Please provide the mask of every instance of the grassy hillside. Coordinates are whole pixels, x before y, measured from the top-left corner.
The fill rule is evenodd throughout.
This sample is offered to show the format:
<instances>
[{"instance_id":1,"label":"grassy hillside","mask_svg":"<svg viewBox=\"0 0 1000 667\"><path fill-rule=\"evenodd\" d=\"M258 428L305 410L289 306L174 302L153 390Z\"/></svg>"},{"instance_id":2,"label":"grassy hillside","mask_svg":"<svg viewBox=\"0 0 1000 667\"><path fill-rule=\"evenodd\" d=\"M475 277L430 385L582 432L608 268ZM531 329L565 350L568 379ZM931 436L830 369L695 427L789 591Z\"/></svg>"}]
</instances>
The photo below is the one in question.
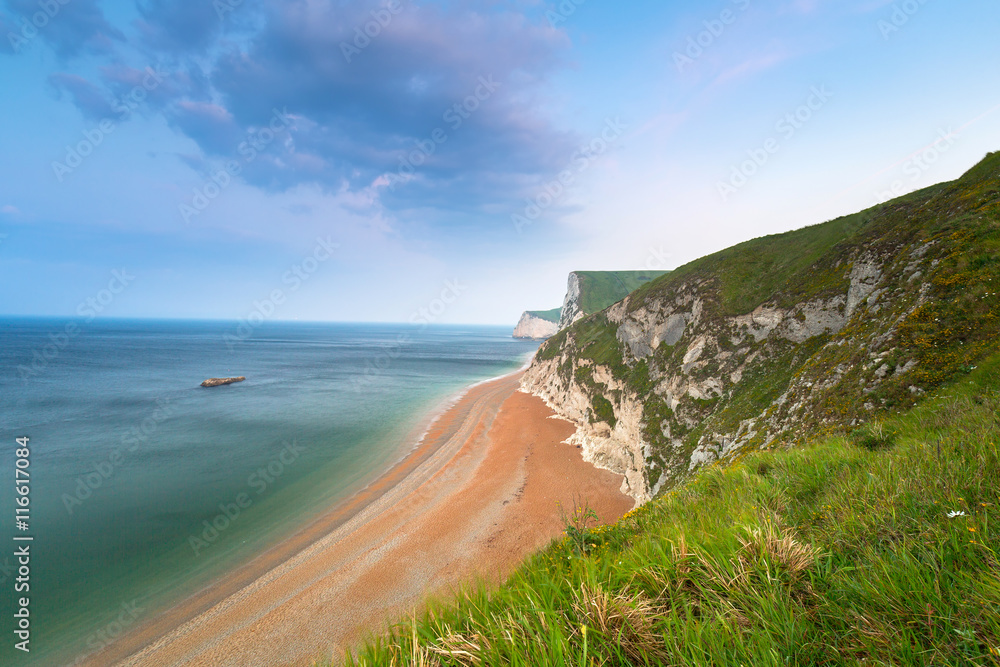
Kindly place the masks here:
<instances>
[{"instance_id":1,"label":"grassy hillside","mask_svg":"<svg viewBox=\"0 0 1000 667\"><path fill-rule=\"evenodd\" d=\"M580 283L580 309L585 313L590 314L599 312L616 303L641 286L665 274L665 271L627 271L605 272L578 271L574 273L578 276Z\"/></svg>"},{"instance_id":2,"label":"grassy hillside","mask_svg":"<svg viewBox=\"0 0 1000 667\"><path fill-rule=\"evenodd\" d=\"M911 412L841 437L814 440L795 450L757 452L711 469L608 527L570 526L567 537L531 559L498 590L474 589L451 602L433 604L424 616L399 625L392 634L361 649L348 665L502 666L751 665L1000 665L1000 456L1000 357L992 357L961 382L936 395Z\"/></svg>"},{"instance_id":3,"label":"grassy hillside","mask_svg":"<svg viewBox=\"0 0 1000 667\"><path fill-rule=\"evenodd\" d=\"M844 218L783 234L753 240L700 259L639 287L622 303L588 317L557 334L542 346L529 373L530 388L558 406L592 405L587 414L563 413L583 428L585 448L633 448L622 462L646 459L629 479L650 495L684 479L689 471L714 459L777 444L796 444L804 433L844 429L884 413L912 407L923 394L970 371L998 348L1000 317L1000 153L992 153L957 181L934 186Z\"/></svg>"},{"instance_id":4,"label":"grassy hillside","mask_svg":"<svg viewBox=\"0 0 1000 667\"><path fill-rule=\"evenodd\" d=\"M528 314L537 318L554 323L558 323L560 318L561 308L556 308L551 310L541 311L527 311Z\"/></svg>"},{"instance_id":5,"label":"grassy hillside","mask_svg":"<svg viewBox=\"0 0 1000 667\"><path fill-rule=\"evenodd\" d=\"M594 527L585 506L569 520L565 538L533 557L499 589L475 588L402 625L348 659L350 665L530 666L721 665L1000 665L1000 449L1000 154L991 154L961 178L831 222L734 246L646 283L612 306L578 321L542 345L523 383L574 423L585 455L624 474L626 489L647 503L611 527Z\"/></svg>"}]
</instances>

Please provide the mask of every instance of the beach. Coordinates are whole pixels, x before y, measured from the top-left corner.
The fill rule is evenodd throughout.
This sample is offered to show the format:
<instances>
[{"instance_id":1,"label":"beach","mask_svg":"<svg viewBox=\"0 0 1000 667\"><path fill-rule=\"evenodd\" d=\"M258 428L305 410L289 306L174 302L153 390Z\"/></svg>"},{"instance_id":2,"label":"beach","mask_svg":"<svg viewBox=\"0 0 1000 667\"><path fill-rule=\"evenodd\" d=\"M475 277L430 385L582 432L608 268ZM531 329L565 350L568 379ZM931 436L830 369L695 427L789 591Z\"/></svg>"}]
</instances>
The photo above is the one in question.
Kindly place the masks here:
<instances>
[{"instance_id":1,"label":"beach","mask_svg":"<svg viewBox=\"0 0 1000 667\"><path fill-rule=\"evenodd\" d=\"M579 449L563 443L575 428L557 417L540 399L518 391L519 372L471 388L433 423L415 451L367 488L338 505L308 527L187 600L142 625L81 664L92 665L308 665L340 656L360 639L415 611L429 595L443 595L477 578L499 582L528 555L561 534L560 505L571 508L574 498L587 500L603 522L613 521L633 507L632 499L620 493L621 477L583 462Z\"/></svg>"}]
</instances>

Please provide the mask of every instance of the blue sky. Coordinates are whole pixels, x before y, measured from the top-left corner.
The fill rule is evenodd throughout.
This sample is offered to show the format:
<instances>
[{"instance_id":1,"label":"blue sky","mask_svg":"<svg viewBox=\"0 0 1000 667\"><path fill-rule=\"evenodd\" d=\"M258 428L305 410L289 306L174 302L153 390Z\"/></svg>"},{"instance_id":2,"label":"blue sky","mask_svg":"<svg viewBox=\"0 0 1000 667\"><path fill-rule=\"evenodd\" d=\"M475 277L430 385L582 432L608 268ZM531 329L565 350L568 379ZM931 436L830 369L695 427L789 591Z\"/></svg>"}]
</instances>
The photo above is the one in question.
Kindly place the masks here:
<instances>
[{"instance_id":1,"label":"blue sky","mask_svg":"<svg viewBox=\"0 0 1000 667\"><path fill-rule=\"evenodd\" d=\"M6 0L0 6L0 259L0 313L69 316L101 294L107 316L245 318L281 294L270 318L311 320L408 321L437 301L436 323L514 323L522 310L558 306L569 270L670 268L746 239L812 224L867 207L882 199L956 177L1000 144L999 6L995 1L725 0L710 2L489 1L147 0L133 2ZM114 269L135 277L109 294Z\"/></svg>"}]
</instances>

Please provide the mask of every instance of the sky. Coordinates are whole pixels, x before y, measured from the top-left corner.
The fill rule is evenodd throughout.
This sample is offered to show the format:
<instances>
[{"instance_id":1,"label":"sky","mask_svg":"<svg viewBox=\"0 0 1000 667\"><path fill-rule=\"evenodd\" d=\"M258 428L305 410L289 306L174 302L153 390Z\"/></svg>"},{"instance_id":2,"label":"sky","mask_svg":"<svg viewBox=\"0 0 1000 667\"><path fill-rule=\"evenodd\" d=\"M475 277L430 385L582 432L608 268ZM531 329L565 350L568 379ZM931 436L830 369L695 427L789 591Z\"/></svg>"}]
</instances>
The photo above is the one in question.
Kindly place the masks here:
<instances>
[{"instance_id":1,"label":"sky","mask_svg":"<svg viewBox=\"0 0 1000 667\"><path fill-rule=\"evenodd\" d=\"M0 0L0 314L19 315L514 324L523 310L559 307L569 271L668 269L748 239L819 223L957 176L1000 146L1000 5L994 0L729 0L695 1L503 0Z\"/></svg>"}]
</instances>

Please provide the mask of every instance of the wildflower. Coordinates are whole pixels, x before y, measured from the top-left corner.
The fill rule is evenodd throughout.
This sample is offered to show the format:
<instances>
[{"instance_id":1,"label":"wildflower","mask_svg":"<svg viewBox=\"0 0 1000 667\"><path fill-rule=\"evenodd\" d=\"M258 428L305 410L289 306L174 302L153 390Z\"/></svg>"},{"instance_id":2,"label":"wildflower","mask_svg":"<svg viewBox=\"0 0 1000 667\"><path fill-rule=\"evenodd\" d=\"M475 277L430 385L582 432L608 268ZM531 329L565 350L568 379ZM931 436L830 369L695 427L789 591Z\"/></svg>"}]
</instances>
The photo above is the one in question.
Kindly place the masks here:
<instances>
[{"instance_id":1,"label":"wildflower","mask_svg":"<svg viewBox=\"0 0 1000 667\"><path fill-rule=\"evenodd\" d=\"M969 531L974 533L976 530L975 528L969 527Z\"/></svg>"},{"instance_id":2,"label":"wildflower","mask_svg":"<svg viewBox=\"0 0 1000 667\"><path fill-rule=\"evenodd\" d=\"M947 514L948 518L954 518L967 516L965 512L963 511L952 511Z\"/></svg>"}]
</instances>

